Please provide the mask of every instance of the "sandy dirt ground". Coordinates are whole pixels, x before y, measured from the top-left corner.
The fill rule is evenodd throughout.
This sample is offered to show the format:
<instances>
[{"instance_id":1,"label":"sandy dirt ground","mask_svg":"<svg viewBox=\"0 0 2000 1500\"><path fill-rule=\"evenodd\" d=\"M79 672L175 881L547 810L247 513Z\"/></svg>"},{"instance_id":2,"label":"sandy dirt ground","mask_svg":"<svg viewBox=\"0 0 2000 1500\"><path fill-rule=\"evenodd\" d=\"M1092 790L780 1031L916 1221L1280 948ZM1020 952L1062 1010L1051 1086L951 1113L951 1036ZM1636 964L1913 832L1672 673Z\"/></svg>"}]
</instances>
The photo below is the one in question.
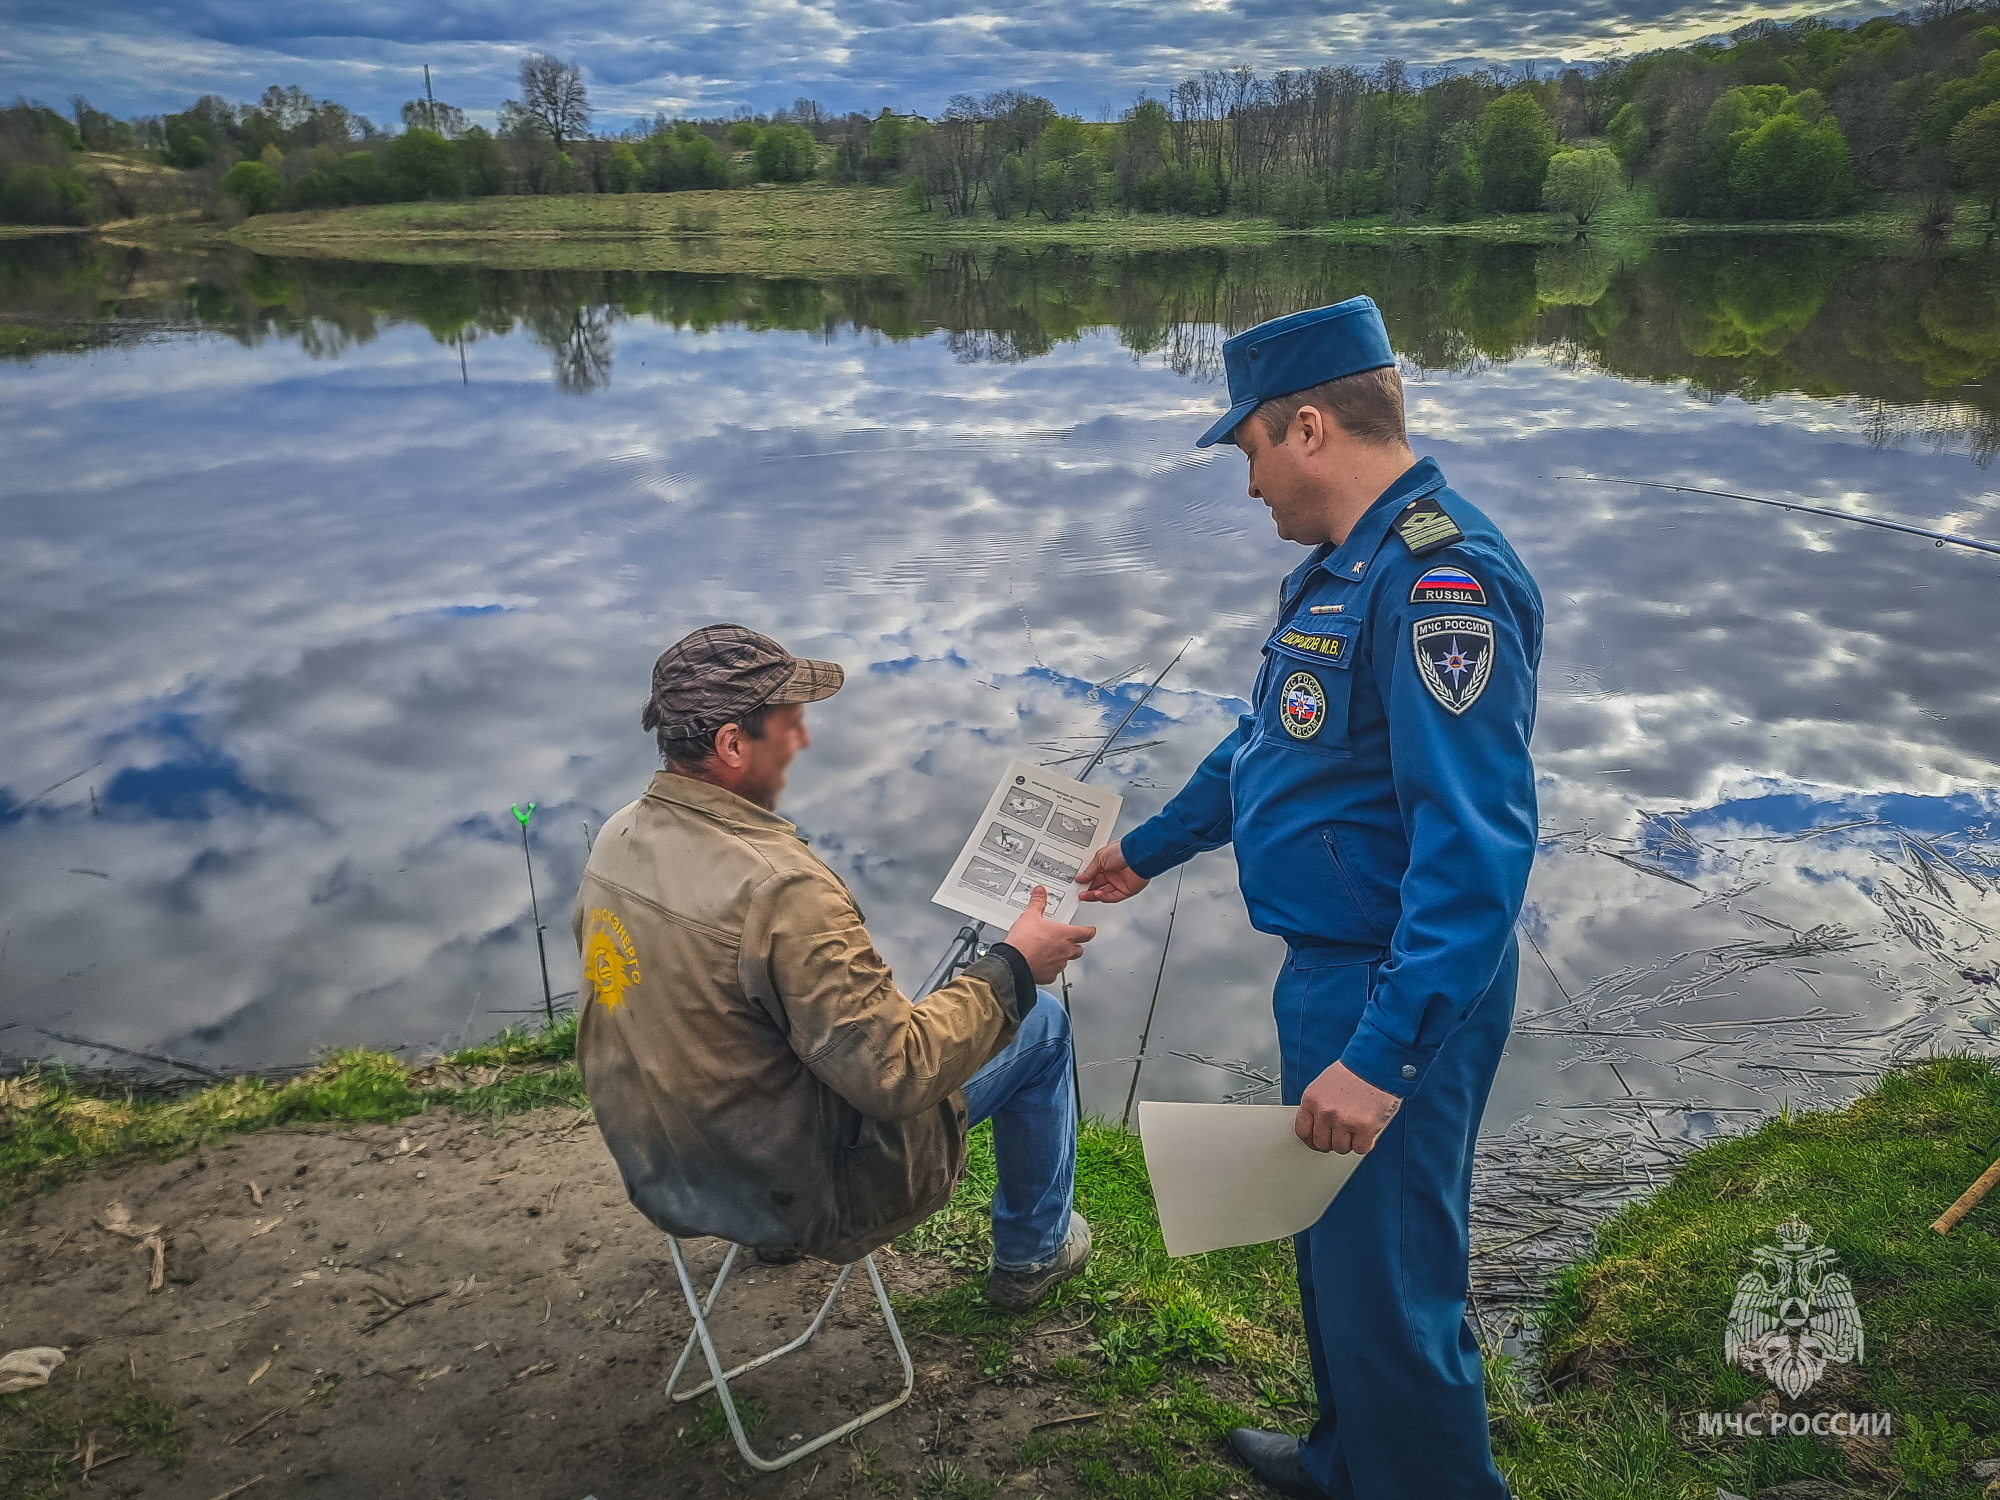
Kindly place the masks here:
<instances>
[{"instance_id":1,"label":"sandy dirt ground","mask_svg":"<svg viewBox=\"0 0 2000 1500\"><path fill-rule=\"evenodd\" d=\"M982 1376L970 1345L925 1334L910 1339L918 1380L912 1401L859 1434L774 1476L757 1475L738 1459L727 1436L695 1442L703 1400L679 1406L663 1398L664 1381L691 1326L663 1237L630 1207L593 1123L566 1110L518 1116L496 1131L444 1110L397 1125L276 1130L240 1137L170 1163L122 1167L16 1206L0 1220L0 1351L49 1344L68 1351L68 1376L115 1367L177 1412L188 1445L185 1467L168 1475L143 1451L95 1471L86 1494L181 1500L276 1496L506 1496L532 1500L636 1500L640 1497L910 1495L940 1462L999 1484L998 1497L1072 1494L1060 1469L1015 1471L1013 1454L1036 1426L1089 1410L1067 1384L1037 1380L1037 1371L1090 1338L1054 1315L1027 1360L999 1381ZM858 1271L819 1340L740 1384L769 1410L758 1444L768 1454L883 1400L901 1385L894 1354ZM712 1323L730 1363L802 1331L835 1273L820 1262L768 1268L742 1258ZM887 1253L879 1258L893 1293L923 1292L962 1272ZM149 1292L152 1251L102 1226L120 1204L135 1227L162 1225L165 1283ZM697 1240L691 1265L705 1286L725 1247Z\"/></svg>"}]
</instances>

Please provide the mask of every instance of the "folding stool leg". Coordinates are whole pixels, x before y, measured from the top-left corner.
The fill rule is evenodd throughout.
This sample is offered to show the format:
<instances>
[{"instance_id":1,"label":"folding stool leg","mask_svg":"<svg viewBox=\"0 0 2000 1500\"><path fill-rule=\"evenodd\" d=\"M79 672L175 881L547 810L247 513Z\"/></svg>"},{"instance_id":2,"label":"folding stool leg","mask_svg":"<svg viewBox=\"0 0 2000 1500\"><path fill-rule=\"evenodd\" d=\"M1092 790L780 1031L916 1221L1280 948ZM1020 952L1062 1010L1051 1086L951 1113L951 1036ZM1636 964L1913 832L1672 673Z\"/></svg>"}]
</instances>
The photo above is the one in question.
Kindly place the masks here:
<instances>
[{"instance_id":1,"label":"folding stool leg","mask_svg":"<svg viewBox=\"0 0 2000 1500\"><path fill-rule=\"evenodd\" d=\"M731 1244L705 1299L697 1295L676 1236L668 1235L669 1248L693 1322L693 1330L667 1382L666 1394L677 1403L715 1389L737 1448L747 1463L760 1471L776 1471L862 1427L906 1402L914 1389L914 1367L872 1254L862 1260L904 1374L902 1391L893 1398L774 1459L763 1459L751 1449L727 1381L803 1347L822 1329L839 1294L857 1263L845 1265L807 1331L787 1344L724 1371L706 1322L741 1247ZM682 1392L675 1388L698 1342L712 1378L698 1387Z\"/></svg>"}]
</instances>

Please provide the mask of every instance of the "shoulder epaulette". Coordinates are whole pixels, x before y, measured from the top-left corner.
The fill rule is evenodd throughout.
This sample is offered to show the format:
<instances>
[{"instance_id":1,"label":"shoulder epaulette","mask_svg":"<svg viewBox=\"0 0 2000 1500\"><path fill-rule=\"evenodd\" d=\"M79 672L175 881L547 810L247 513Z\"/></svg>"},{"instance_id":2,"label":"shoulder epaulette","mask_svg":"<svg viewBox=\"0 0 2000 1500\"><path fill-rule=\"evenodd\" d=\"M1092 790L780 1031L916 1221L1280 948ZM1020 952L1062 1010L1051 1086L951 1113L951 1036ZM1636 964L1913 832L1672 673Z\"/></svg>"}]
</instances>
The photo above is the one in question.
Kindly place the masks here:
<instances>
[{"instance_id":1,"label":"shoulder epaulette","mask_svg":"<svg viewBox=\"0 0 2000 1500\"><path fill-rule=\"evenodd\" d=\"M1420 557L1463 539L1464 533L1443 509L1428 499L1411 502L1392 525L1392 529L1413 556Z\"/></svg>"}]
</instances>

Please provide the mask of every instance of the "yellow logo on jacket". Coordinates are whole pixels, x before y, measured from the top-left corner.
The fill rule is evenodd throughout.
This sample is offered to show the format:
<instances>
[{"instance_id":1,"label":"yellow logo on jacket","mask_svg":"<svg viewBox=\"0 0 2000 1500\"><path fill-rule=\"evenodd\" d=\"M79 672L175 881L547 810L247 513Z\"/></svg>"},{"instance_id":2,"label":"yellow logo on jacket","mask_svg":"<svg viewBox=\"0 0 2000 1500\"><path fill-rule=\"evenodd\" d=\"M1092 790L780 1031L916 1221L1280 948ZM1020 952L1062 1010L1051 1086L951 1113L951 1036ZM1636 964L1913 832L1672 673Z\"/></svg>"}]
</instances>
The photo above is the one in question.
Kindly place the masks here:
<instances>
[{"instance_id":1,"label":"yellow logo on jacket","mask_svg":"<svg viewBox=\"0 0 2000 1500\"><path fill-rule=\"evenodd\" d=\"M608 909L598 908L589 913L591 928L584 950L584 976L595 998L609 1009L616 1009L623 1003L626 990L639 983L641 977L634 944L619 918Z\"/></svg>"}]
</instances>

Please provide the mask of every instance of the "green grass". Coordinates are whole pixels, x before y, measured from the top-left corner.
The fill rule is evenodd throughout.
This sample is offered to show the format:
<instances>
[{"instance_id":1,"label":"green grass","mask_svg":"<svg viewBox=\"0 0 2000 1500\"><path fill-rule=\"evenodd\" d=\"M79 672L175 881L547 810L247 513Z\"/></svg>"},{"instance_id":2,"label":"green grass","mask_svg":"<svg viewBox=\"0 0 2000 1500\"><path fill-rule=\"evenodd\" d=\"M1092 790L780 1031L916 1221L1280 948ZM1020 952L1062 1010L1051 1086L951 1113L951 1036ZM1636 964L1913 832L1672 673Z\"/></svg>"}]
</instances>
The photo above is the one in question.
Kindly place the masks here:
<instances>
[{"instance_id":1,"label":"green grass","mask_svg":"<svg viewBox=\"0 0 2000 1500\"><path fill-rule=\"evenodd\" d=\"M509 1029L487 1043L445 1059L454 1068L503 1070L555 1063L558 1067L463 1085L431 1083L429 1070L414 1074L389 1054L364 1050L339 1051L305 1074L279 1082L248 1075L164 1101L106 1096L75 1086L60 1067L0 1081L0 1208L119 1160L175 1156L222 1137L268 1127L318 1121L390 1121L448 1104L496 1123L513 1112L550 1105L587 1103L574 1060L576 1018L566 1017L540 1030Z\"/></svg>"},{"instance_id":2,"label":"green grass","mask_svg":"<svg viewBox=\"0 0 2000 1500\"><path fill-rule=\"evenodd\" d=\"M996 1184L989 1127L973 1132L967 1175L948 1207L895 1242L898 1252L940 1257L973 1273L936 1293L897 1304L906 1331L968 1339L980 1352L981 1378L1018 1377L1038 1358L1036 1333L1082 1325L1090 1344L1084 1356L1056 1360L1031 1377L1073 1387L1078 1399L1109 1413L1090 1430L1060 1430L1031 1438L1018 1459L1023 1465L1060 1464L1082 1492L1118 1500L1174 1500L1218 1494L1241 1477L1222 1454L1219 1439L1231 1425L1301 1426L1310 1416L1311 1389L1288 1241L1175 1260L1164 1253L1138 1138L1101 1123L1085 1123L1078 1142L1077 1207L1094 1228L1090 1267L1030 1314L1009 1314L984 1301L981 1276L990 1248L990 1202Z\"/></svg>"},{"instance_id":3,"label":"green grass","mask_svg":"<svg viewBox=\"0 0 2000 1500\"><path fill-rule=\"evenodd\" d=\"M257 216L226 232L230 241L262 253L541 269L668 269L801 274L898 271L912 253L1005 244L1142 249L1269 244L1284 240L1383 242L1438 235L1535 244L1568 241L1579 233L1572 221L1547 213L1488 214L1460 223L1383 216L1333 221L1305 230L1285 230L1271 218L1130 213L1102 208L1057 225L1037 216L997 221L985 210L963 219L912 208L898 188L811 183L670 194L520 196L386 205ZM1649 190L1627 193L1590 227L1593 238L1754 232L1829 234L1910 242L1916 238L1916 201L1901 197L1880 198L1840 218L1793 222L1729 222L1663 219L1657 215ZM1954 232L1968 244L1984 232L1968 204Z\"/></svg>"},{"instance_id":4,"label":"green grass","mask_svg":"<svg viewBox=\"0 0 2000 1500\"><path fill-rule=\"evenodd\" d=\"M1518 1500L1710 1500L1718 1485L1742 1495L1795 1478L1821 1477L1907 1500L1971 1500L1970 1460L2000 1454L2000 1194L1945 1237L1928 1224L2000 1150L2000 1072L1983 1059L1953 1056L1893 1070L1845 1110L1783 1115L1692 1155L1663 1190L1604 1224L1592 1251L1560 1276L1540 1320L1546 1389L1533 1393L1507 1358L1488 1361L1495 1452ZM1029 1315L1003 1313L982 1298L995 1174L989 1129L974 1131L966 1176L946 1209L895 1242L898 1253L940 1258L966 1272L942 1289L898 1303L906 1331L964 1340L977 1352L981 1378L1060 1385L1103 1418L1030 1436L1014 1462L1061 1473L1071 1491L1118 1500L1201 1500L1241 1484L1220 1437L1240 1423L1302 1432L1314 1414L1289 1241L1175 1260L1165 1256L1137 1138L1088 1122L1079 1142L1078 1206L1093 1225L1096 1248L1089 1269ZM290 1082L241 1079L161 1102L91 1097L52 1072L0 1084L0 1203L126 1156L172 1154L229 1133L302 1120L386 1120L445 1106L493 1119L551 1102L582 1107L573 1018L544 1029L511 1031L414 1075L384 1053L344 1052ZM1889 1410L1896 1438L1847 1450L1826 1439L1700 1437L1696 1417L1769 1396L1769 1385L1722 1361L1722 1333L1736 1281L1780 1221L1801 1216L1854 1280L1868 1345L1861 1365L1835 1366L1792 1409ZM92 1431L143 1444L165 1465L179 1453L171 1419L110 1379L66 1368L48 1390L0 1400L7 1496L51 1493ZM937 1463L917 1479L939 1498L976 1495L986 1481ZM676 1442L713 1443L723 1430L712 1406ZM1072 1329L1085 1347L1052 1359L1044 1336Z\"/></svg>"},{"instance_id":5,"label":"green grass","mask_svg":"<svg viewBox=\"0 0 2000 1500\"><path fill-rule=\"evenodd\" d=\"M159 1473L172 1474L185 1462L185 1442L172 1408L136 1388L125 1362L76 1359L59 1367L46 1387L0 1398L0 1494L11 1500L56 1500L80 1477L85 1456L100 1461L121 1453L128 1456L101 1479L128 1493L148 1458Z\"/></svg>"},{"instance_id":6,"label":"green grass","mask_svg":"<svg viewBox=\"0 0 2000 1500\"><path fill-rule=\"evenodd\" d=\"M2000 1152L2000 1074L1984 1059L1953 1056L1890 1072L1846 1110L1780 1114L1749 1135L1714 1144L1690 1158L1661 1192L1602 1226L1593 1253L1560 1275L1542 1321L1548 1371L1560 1389L1556 1409L1624 1403L1667 1414L1689 1479L1742 1492L1796 1477L1861 1473L1825 1442L1753 1443L1691 1436L1695 1412L1733 1409L1769 1387L1720 1359L1724 1326L1737 1278L1751 1268L1750 1247L1772 1242L1775 1225L1796 1215L1852 1279L1867 1341L1862 1364L1835 1367L1791 1407L1888 1410L1899 1436L1879 1478L1893 1477L1912 1496L1972 1496L1962 1464L2000 1451L2000 1198L1990 1198L1948 1236L1928 1225Z\"/></svg>"},{"instance_id":7,"label":"green grass","mask_svg":"<svg viewBox=\"0 0 2000 1500\"><path fill-rule=\"evenodd\" d=\"M1977 1211L1949 1238L1927 1226L2000 1149L2000 1075L1984 1060L1952 1057L1893 1072L1845 1111L1781 1115L1750 1136L1719 1142L1692 1156L1664 1191L1604 1225L1593 1252L1561 1276L1542 1322L1552 1390L1534 1395L1508 1357L1488 1359L1488 1391L1496 1456L1518 1500L1712 1500L1718 1485L1742 1495L1795 1478L1819 1477L1914 1500L1971 1500L1970 1460L2000 1452L2000 1197ZM1314 1413L1289 1242L1175 1260L1165 1257L1136 1139L1093 1123L1079 1141L1078 1204L1096 1232L1091 1268L1031 1315L1008 1315L983 1302L977 1274L898 1307L907 1329L971 1340L984 1377L1022 1375L1036 1358L1036 1333L1089 1320L1090 1347L1033 1371L1107 1414L1091 1426L1034 1435L1015 1457L1020 1466L1057 1465L1078 1492L1120 1500L1198 1500L1241 1482L1221 1450L1222 1433L1238 1423L1303 1431ZM1777 1223L1800 1215L1854 1279L1868 1343L1863 1367L1836 1367L1792 1409L1889 1409L1898 1439L1852 1456L1825 1439L1700 1438L1697 1413L1732 1410L1772 1388L1722 1360L1723 1329L1737 1280ZM972 1272L985 1265L993 1175L990 1135L975 1131L967 1176L948 1208L898 1241L898 1251L939 1256Z\"/></svg>"},{"instance_id":8,"label":"green grass","mask_svg":"<svg viewBox=\"0 0 2000 1500\"><path fill-rule=\"evenodd\" d=\"M54 328L0 322L0 357L28 357L46 352L69 351L87 348L99 340L95 331L88 328Z\"/></svg>"}]
</instances>

